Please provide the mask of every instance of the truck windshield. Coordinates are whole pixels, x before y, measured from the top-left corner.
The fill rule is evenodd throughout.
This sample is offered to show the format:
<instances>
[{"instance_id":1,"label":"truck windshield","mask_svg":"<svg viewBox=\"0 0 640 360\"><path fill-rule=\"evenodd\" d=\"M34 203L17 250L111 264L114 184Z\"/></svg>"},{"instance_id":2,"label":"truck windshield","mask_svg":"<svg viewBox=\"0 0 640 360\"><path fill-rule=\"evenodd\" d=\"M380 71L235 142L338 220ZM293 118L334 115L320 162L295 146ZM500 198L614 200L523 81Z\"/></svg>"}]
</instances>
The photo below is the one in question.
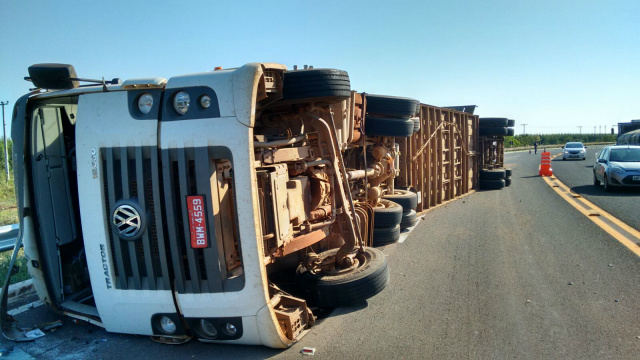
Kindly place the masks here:
<instances>
[{"instance_id":1,"label":"truck windshield","mask_svg":"<svg viewBox=\"0 0 640 360\"><path fill-rule=\"evenodd\" d=\"M622 149L612 149L610 156L610 161L617 162L640 162L640 148L624 148Z\"/></svg>"}]
</instances>

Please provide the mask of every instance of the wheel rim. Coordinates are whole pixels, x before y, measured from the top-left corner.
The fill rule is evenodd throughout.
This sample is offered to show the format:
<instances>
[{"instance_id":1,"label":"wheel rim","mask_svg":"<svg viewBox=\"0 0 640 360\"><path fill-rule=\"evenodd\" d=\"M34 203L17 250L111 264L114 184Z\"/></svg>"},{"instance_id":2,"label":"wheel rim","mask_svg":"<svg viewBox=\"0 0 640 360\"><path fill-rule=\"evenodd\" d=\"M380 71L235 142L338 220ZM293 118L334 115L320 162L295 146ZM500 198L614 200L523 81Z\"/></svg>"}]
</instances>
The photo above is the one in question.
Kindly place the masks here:
<instances>
[{"instance_id":1,"label":"wheel rim","mask_svg":"<svg viewBox=\"0 0 640 360\"><path fill-rule=\"evenodd\" d=\"M347 268L335 268L335 253L328 254L324 253L319 254L321 261L321 269L316 272L311 272L317 276L332 276L341 275L352 272L366 265L370 261L369 256L367 256L366 252L356 254L354 257L350 257L354 262Z\"/></svg>"}]
</instances>

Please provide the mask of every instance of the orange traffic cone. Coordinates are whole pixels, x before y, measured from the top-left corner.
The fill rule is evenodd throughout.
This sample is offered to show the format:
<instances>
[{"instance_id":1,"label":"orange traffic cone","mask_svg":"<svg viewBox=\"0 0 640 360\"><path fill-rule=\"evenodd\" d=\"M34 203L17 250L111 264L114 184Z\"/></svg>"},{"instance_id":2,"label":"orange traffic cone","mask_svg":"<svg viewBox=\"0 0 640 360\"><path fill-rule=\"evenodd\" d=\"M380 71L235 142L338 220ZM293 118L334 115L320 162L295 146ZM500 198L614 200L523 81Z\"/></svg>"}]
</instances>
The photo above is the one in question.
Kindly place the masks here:
<instances>
[{"instance_id":1,"label":"orange traffic cone","mask_svg":"<svg viewBox=\"0 0 640 360\"><path fill-rule=\"evenodd\" d=\"M539 176L551 176L553 175L553 171L551 167L551 163L550 152L545 151L541 153L541 162L539 172Z\"/></svg>"}]
</instances>

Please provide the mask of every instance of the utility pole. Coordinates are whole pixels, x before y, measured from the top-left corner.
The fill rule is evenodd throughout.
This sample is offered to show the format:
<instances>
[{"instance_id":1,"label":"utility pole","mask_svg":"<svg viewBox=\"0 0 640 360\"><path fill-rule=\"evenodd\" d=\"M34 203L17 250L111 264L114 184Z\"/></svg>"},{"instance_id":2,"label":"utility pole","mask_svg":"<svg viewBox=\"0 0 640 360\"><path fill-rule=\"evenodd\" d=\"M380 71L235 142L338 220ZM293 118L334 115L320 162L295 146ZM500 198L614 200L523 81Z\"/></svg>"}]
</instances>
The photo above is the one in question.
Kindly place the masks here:
<instances>
[{"instance_id":1,"label":"utility pole","mask_svg":"<svg viewBox=\"0 0 640 360\"><path fill-rule=\"evenodd\" d=\"M523 125L523 134L526 134L526 125L529 125L527 124L521 124L522 127Z\"/></svg>"},{"instance_id":2,"label":"utility pole","mask_svg":"<svg viewBox=\"0 0 640 360\"><path fill-rule=\"evenodd\" d=\"M579 128L580 132L581 135L581 130L583 126L576 126Z\"/></svg>"},{"instance_id":3,"label":"utility pole","mask_svg":"<svg viewBox=\"0 0 640 360\"><path fill-rule=\"evenodd\" d=\"M594 136L596 133L596 126L594 126Z\"/></svg>"},{"instance_id":4,"label":"utility pole","mask_svg":"<svg viewBox=\"0 0 640 360\"><path fill-rule=\"evenodd\" d=\"M4 151L5 165L5 169L7 180L8 182L9 180L9 170L8 153L7 142L6 131L5 118L5 114L4 109L5 105L8 105L9 101L5 101L7 102L0 102L2 109L3 128L4 142Z\"/></svg>"}]
</instances>

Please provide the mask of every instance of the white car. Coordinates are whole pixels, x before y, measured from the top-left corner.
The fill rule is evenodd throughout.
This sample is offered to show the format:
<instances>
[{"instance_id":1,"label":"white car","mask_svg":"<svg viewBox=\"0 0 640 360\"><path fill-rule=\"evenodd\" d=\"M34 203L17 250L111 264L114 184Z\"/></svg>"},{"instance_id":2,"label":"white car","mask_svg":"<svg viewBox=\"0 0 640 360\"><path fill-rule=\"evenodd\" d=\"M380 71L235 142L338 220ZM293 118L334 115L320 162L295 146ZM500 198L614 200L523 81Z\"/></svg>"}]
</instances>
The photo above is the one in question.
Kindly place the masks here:
<instances>
[{"instance_id":1,"label":"white car","mask_svg":"<svg viewBox=\"0 0 640 360\"><path fill-rule=\"evenodd\" d=\"M567 142L563 148L562 156L562 160L571 159L577 159L586 160L586 151L587 147L581 142Z\"/></svg>"}]
</instances>

